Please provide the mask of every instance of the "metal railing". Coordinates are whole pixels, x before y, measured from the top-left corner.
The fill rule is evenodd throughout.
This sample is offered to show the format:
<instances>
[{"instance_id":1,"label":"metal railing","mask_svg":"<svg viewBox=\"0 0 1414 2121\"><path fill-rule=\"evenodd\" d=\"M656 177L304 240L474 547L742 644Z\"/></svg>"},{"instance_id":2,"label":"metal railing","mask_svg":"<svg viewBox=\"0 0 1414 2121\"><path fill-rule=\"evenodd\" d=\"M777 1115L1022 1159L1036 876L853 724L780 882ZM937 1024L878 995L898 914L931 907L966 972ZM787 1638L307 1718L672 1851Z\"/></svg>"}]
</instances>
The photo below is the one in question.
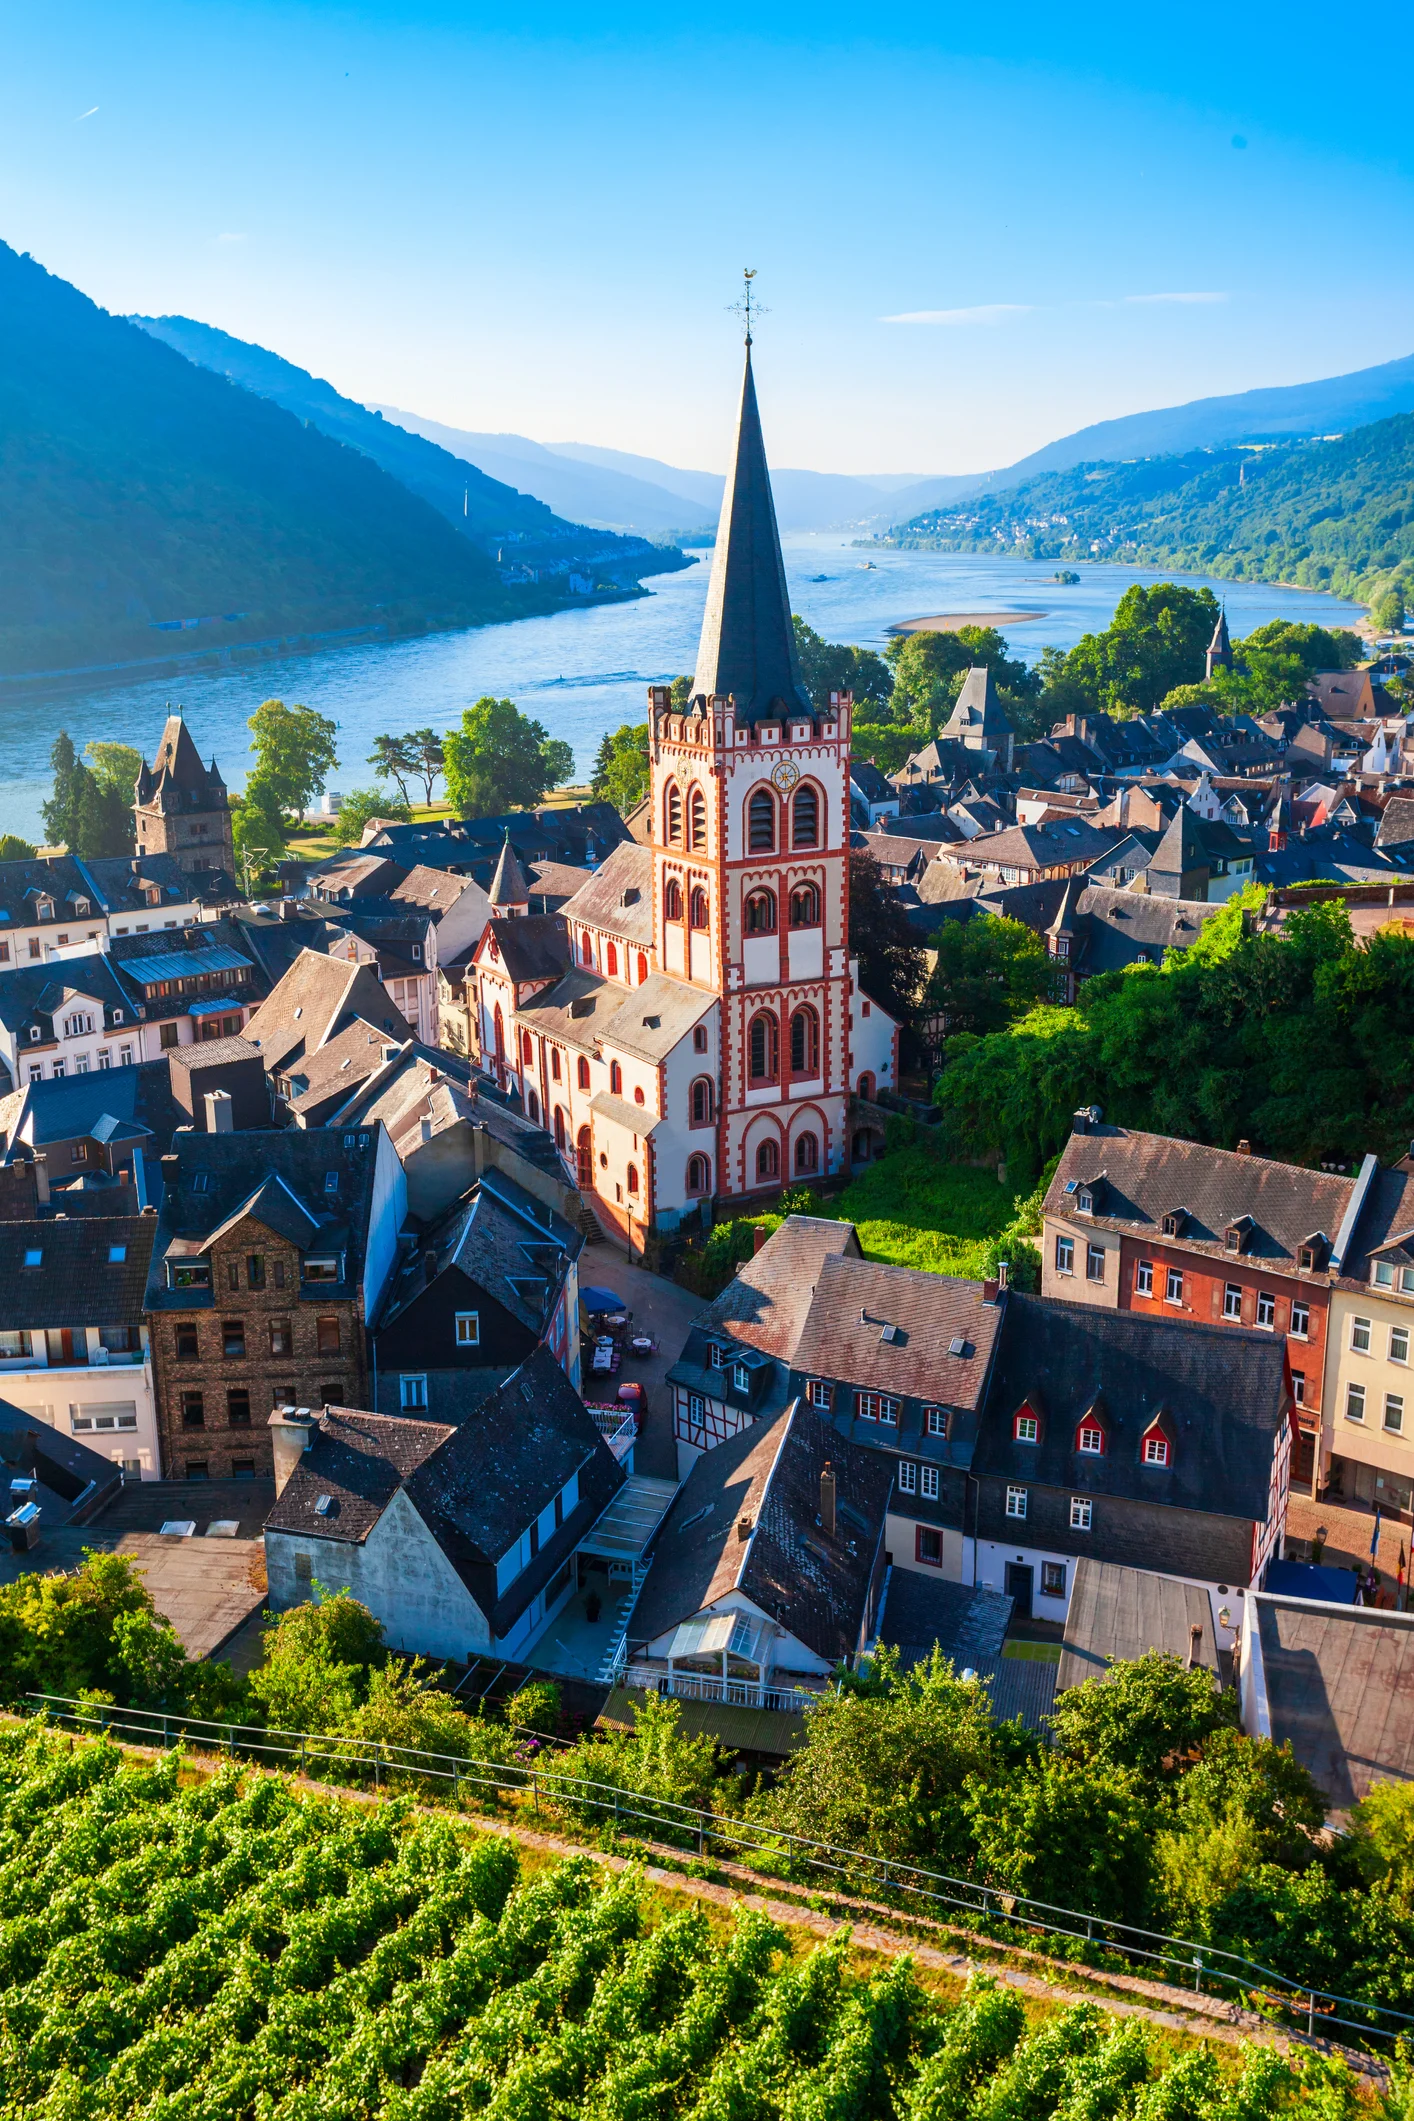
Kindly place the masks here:
<instances>
[{"instance_id":1,"label":"metal railing","mask_svg":"<svg viewBox=\"0 0 1414 2121\"><path fill-rule=\"evenodd\" d=\"M934 1871L920 1864L823 1842L580 1776L567 1775L542 1758L522 1763L495 1763L363 1739L223 1723L179 1713L83 1704L74 1698L31 1692L25 1698L58 1725L165 1747L189 1743L204 1753L254 1759L356 1787L368 1782L380 1790L402 1776L447 1785L453 1799L525 1800L632 1835L636 1827L704 1857L711 1850L785 1883L826 1881L842 1892L886 1897L905 1914L912 1909L945 1921L954 1909L1001 1945L1035 1949L1037 1938L1058 1938L1082 1949L1074 1958L1103 1975L1106 1961L1138 1962L1172 1985L1236 1995L1267 2015L1278 2013L1310 2035L1349 2032L1361 2041L1394 2039L1414 2030L1414 2013L1307 1985L1239 1954Z\"/></svg>"},{"instance_id":2,"label":"metal railing","mask_svg":"<svg viewBox=\"0 0 1414 2121\"><path fill-rule=\"evenodd\" d=\"M714 1677L710 1675L672 1670L663 1662L631 1659L622 1668L622 1683L682 1699L726 1705L768 1709L797 1714L820 1703L826 1689L814 1692L797 1687L765 1686L750 1680Z\"/></svg>"},{"instance_id":3,"label":"metal railing","mask_svg":"<svg viewBox=\"0 0 1414 2121\"><path fill-rule=\"evenodd\" d=\"M626 1404L598 1404L585 1401L585 1408L599 1433L616 1457L622 1458L636 1441L638 1432L637 1411Z\"/></svg>"}]
</instances>

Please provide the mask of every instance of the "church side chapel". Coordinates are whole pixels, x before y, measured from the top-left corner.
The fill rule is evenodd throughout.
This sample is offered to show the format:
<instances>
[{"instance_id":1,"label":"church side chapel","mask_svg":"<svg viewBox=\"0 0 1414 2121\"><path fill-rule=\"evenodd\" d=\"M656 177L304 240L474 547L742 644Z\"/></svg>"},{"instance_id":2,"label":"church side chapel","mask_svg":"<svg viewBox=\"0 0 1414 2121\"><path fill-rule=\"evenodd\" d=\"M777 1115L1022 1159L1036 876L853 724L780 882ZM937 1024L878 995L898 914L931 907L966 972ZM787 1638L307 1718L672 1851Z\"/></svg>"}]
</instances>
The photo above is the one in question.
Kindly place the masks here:
<instances>
[{"instance_id":1,"label":"church side chapel","mask_svg":"<svg viewBox=\"0 0 1414 2121\"><path fill-rule=\"evenodd\" d=\"M851 1095L897 1084L898 1026L860 987L847 933L851 694L835 693L818 709L802 683L747 337L743 391L690 700L675 711L668 686L649 687L652 841L619 845L551 922L504 918L491 923L474 958L482 1052L496 1078L553 1137L568 1175L633 1245L646 1229L665 1230L849 1167Z\"/></svg>"}]
</instances>

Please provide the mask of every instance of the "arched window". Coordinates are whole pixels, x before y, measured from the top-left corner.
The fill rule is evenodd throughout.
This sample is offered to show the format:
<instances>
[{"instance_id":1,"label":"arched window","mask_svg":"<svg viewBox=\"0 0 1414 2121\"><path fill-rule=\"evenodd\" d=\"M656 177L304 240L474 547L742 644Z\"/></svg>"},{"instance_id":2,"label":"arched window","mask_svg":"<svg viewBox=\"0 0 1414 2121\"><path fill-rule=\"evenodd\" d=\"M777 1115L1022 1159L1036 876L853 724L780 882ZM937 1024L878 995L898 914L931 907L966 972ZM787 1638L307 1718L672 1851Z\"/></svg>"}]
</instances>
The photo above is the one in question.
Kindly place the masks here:
<instances>
[{"instance_id":1,"label":"arched window","mask_svg":"<svg viewBox=\"0 0 1414 2121\"><path fill-rule=\"evenodd\" d=\"M637 977L639 985L645 983L649 976L647 955L640 951L637 960Z\"/></svg>"},{"instance_id":2,"label":"arched window","mask_svg":"<svg viewBox=\"0 0 1414 2121\"><path fill-rule=\"evenodd\" d=\"M623 1085L621 1065L616 1059L610 1062L610 1090L612 1095L621 1097Z\"/></svg>"},{"instance_id":3,"label":"arched window","mask_svg":"<svg viewBox=\"0 0 1414 2121\"><path fill-rule=\"evenodd\" d=\"M764 889L751 892L746 901L745 910L746 934L751 935L769 934L776 932L777 914L775 895L769 891Z\"/></svg>"},{"instance_id":4,"label":"arched window","mask_svg":"<svg viewBox=\"0 0 1414 2121\"><path fill-rule=\"evenodd\" d=\"M690 926L696 930L705 930L708 925L708 901L706 891L699 886L693 888L690 897Z\"/></svg>"},{"instance_id":5,"label":"arched window","mask_svg":"<svg viewBox=\"0 0 1414 2121\"><path fill-rule=\"evenodd\" d=\"M798 849L813 848L819 844L819 797L815 787L807 783L798 787L792 800L792 846Z\"/></svg>"},{"instance_id":6,"label":"arched window","mask_svg":"<svg viewBox=\"0 0 1414 2121\"><path fill-rule=\"evenodd\" d=\"M664 919L673 922L681 922L683 915L683 898L680 884L676 878L670 877L666 882L664 894Z\"/></svg>"},{"instance_id":7,"label":"arched window","mask_svg":"<svg viewBox=\"0 0 1414 2121\"><path fill-rule=\"evenodd\" d=\"M558 1082L562 1077L561 1056L558 1048L552 1047L550 1053L551 1073L552 1079Z\"/></svg>"},{"instance_id":8,"label":"arched window","mask_svg":"<svg viewBox=\"0 0 1414 2121\"><path fill-rule=\"evenodd\" d=\"M494 1043L496 1056L503 1059L505 1053L504 1030L504 1024L501 1006L497 1003L494 1009L493 1027L494 1031Z\"/></svg>"},{"instance_id":9,"label":"arched window","mask_svg":"<svg viewBox=\"0 0 1414 2121\"><path fill-rule=\"evenodd\" d=\"M813 1076L819 1074L820 1054L819 1019L815 1010L807 1006L797 1010L791 1018L790 1037L791 1073L797 1076Z\"/></svg>"},{"instance_id":10,"label":"arched window","mask_svg":"<svg viewBox=\"0 0 1414 2121\"><path fill-rule=\"evenodd\" d=\"M630 1163L627 1168L627 1188L630 1195L638 1195L640 1188L638 1168L635 1164Z\"/></svg>"},{"instance_id":11,"label":"arched window","mask_svg":"<svg viewBox=\"0 0 1414 2121\"><path fill-rule=\"evenodd\" d=\"M690 1108L691 1122L694 1126L710 1124L714 1116L714 1087L709 1077L695 1079L690 1088Z\"/></svg>"},{"instance_id":12,"label":"arched window","mask_svg":"<svg viewBox=\"0 0 1414 2121\"><path fill-rule=\"evenodd\" d=\"M779 1032L776 1017L769 1012L763 1010L752 1019L748 1037L749 1077L751 1082L757 1084L776 1081L779 1068Z\"/></svg>"},{"instance_id":13,"label":"arched window","mask_svg":"<svg viewBox=\"0 0 1414 2121\"><path fill-rule=\"evenodd\" d=\"M790 924L793 929L818 926L820 921L820 900L818 888L813 884L806 883L792 890L789 903Z\"/></svg>"},{"instance_id":14,"label":"arched window","mask_svg":"<svg viewBox=\"0 0 1414 2121\"><path fill-rule=\"evenodd\" d=\"M774 1138L768 1138L759 1144L756 1156L756 1174L759 1181L778 1178L780 1161L778 1144Z\"/></svg>"},{"instance_id":15,"label":"arched window","mask_svg":"<svg viewBox=\"0 0 1414 2121\"><path fill-rule=\"evenodd\" d=\"M528 1068L533 1065L533 1045L531 1035L524 1030L521 1035L521 1053L523 1065Z\"/></svg>"},{"instance_id":16,"label":"arched window","mask_svg":"<svg viewBox=\"0 0 1414 2121\"><path fill-rule=\"evenodd\" d=\"M814 1173L818 1168L818 1138L812 1131L801 1134L796 1141L794 1158L796 1174Z\"/></svg>"},{"instance_id":17,"label":"arched window","mask_svg":"<svg viewBox=\"0 0 1414 2121\"><path fill-rule=\"evenodd\" d=\"M592 1146L590 1128L586 1125L580 1129L577 1140L577 1178L580 1191L587 1191L592 1187L593 1179Z\"/></svg>"},{"instance_id":18,"label":"arched window","mask_svg":"<svg viewBox=\"0 0 1414 2121\"><path fill-rule=\"evenodd\" d=\"M607 941L605 948L605 969L608 976L616 977L618 972L617 949L614 941Z\"/></svg>"},{"instance_id":19,"label":"arched window","mask_svg":"<svg viewBox=\"0 0 1414 2121\"><path fill-rule=\"evenodd\" d=\"M707 808L705 794L700 785L694 785L691 791L689 811L690 831L690 847L696 851L705 851L707 846Z\"/></svg>"},{"instance_id":20,"label":"arched window","mask_svg":"<svg viewBox=\"0 0 1414 2121\"><path fill-rule=\"evenodd\" d=\"M773 851L776 845L775 800L768 788L757 788L750 798L748 808L748 850L753 853Z\"/></svg>"},{"instance_id":21,"label":"arched window","mask_svg":"<svg viewBox=\"0 0 1414 2121\"><path fill-rule=\"evenodd\" d=\"M874 1077L870 1071L863 1071L859 1077L857 1089L857 1095L862 1099L872 1101L874 1094Z\"/></svg>"},{"instance_id":22,"label":"arched window","mask_svg":"<svg viewBox=\"0 0 1414 2121\"><path fill-rule=\"evenodd\" d=\"M687 1192L692 1195L704 1195L710 1191L710 1166L708 1158L701 1154L695 1154L688 1159L687 1174Z\"/></svg>"},{"instance_id":23,"label":"arched window","mask_svg":"<svg viewBox=\"0 0 1414 2121\"><path fill-rule=\"evenodd\" d=\"M556 1106L554 1114L554 1137L557 1148L563 1151L567 1141L567 1132L565 1116L563 1108Z\"/></svg>"},{"instance_id":24,"label":"arched window","mask_svg":"<svg viewBox=\"0 0 1414 2121\"><path fill-rule=\"evenodd\" d=\"M642 1086L635 1086L634 1093L634 1103L642 1107L645 1103L645 1092Z\"/></svg>"},{"instance_id":25,"label":"arched window","mask_svg":"<svg viewBox=\"0 0 1414 2121\"><path fill-rule=\"evenodd\" d=\"M539 1100L535 1091L531 1089L528 1093L527 1102L528 1115L533 1122L538 1124L540 1116Z\"/></svg>"},{"instance_id":26,"label":"arched window","mask_svg":"<svg viewBox=\"0 0 1414 2121\"><path fill-rule=\"evenodd\" d=\"M683 808L681 791L675 782L670 782L665 795L665 838L668 845L682 846L683 824Z\"/></svg>"},{"instance_id":27,"label":"arched window","mask_svg":"<svg viewBox=\"0 0 1414 2121\"><path fill-rule=\"evenodd\" d=\"M582 934L581 945L581 961L586 966L593 966L593 948L591 935L587 931Z\"/></svg>"},{"instance_id":28,"label":"arched window","mask_svg":"<svg viewBox=\"0 0 1414 2121\"><path fill-rule=\"evenodd\" d=\"M582 1090L588 1090L591 1085L590 1063L587 1057L581 1055L577 1061L577 1077L578 1087Z\"/></svg>"}]
</instances>

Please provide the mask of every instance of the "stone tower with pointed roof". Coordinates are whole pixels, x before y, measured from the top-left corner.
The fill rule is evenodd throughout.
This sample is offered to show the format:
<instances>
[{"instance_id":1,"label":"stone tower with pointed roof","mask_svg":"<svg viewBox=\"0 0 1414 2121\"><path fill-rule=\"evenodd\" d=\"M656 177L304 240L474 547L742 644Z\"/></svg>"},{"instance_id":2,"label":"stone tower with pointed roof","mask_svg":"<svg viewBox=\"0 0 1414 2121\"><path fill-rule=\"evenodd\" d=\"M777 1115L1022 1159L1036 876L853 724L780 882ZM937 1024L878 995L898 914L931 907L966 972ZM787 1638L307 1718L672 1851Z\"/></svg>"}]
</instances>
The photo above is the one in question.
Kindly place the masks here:
<instances>
[{"instance_id":1,"label":"stone tower with pointed roof","mask_svg":"<svg viewBox=\"0 0 1414 2121\"><path fill-rule=\"evenodd\" d=\"M939 730L939 741L955 740L967 749L992 754L999 771L1010 772L1012 765L1015 737L997 691L991 666L969 667L949 721Z\"/></svg>"},{"instance_id":2,"label":"stone tower with pointed roof","mask_svg":"<svg viewBox=\"0 0 1414 2121\"><path fill-rule=\"evenodd\" d=\"M515 856L507 832L488 893L489 901L497 917L524 917L529 915L529 893L526 881Z\"/></svg>"},{"instance_id":3,"label":"stone tower with pointed roof","mask_svg":"<svg viewBox=\"0 0 1414 2121\"><path fill-rule=\"evenodd\" d=\"M1218 668L1232 670L1234 661L1224 607L1220 608L1218 621L1206 652L1205 665L1205 677L1210 680Z\"/></svg>"},{"instance_id":4,"label":"stone tower with pointed roof","mask_svg":"<svg viewBox=\"0 0 1414 2121\"><path fill-rule=\"evenodd\" d=\"M719 1198L772 1190L849 1167L848 1112L857 1015L875 1008L855 987L848 938L849 785L851 694L833 694L817 708L801 678L748 343L737 429L726 486L690 701L675 710L668 687L649 688L655 960L665 973L719 997L719 1066L712 1190Z\"/></svg>"},{"instance_id":5,"label":"stone tower with pointed roof","mask_svg":"<svg viewBox=\"0 0 1414 2121\"><path fill-rule=\"evenodd\" d=\"M152 767L143 764L135 787L134 808L138 856L169 854L176 857L184 874L196 880L213 871L229 877L235 870L228 793L213 757L209 767L203 765L180 709L169 714Z\"/></svg>"}]
</instances>

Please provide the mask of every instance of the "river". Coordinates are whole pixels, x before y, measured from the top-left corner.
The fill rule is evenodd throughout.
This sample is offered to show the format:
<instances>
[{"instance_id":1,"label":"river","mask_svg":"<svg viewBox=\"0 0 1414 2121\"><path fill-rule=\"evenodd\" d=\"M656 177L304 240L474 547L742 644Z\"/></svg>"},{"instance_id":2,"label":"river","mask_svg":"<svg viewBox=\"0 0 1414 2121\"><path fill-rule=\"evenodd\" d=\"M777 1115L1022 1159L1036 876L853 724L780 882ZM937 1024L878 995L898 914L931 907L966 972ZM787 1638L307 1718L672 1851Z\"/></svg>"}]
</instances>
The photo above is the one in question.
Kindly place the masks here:
<instances>
[{"instance_id":1,"label":"river","mask_svg":"<svg viewBox=\"0 0 1414 2121\"><path fill-rule=\"evenodd\" d=\"M215 754L230 787L242 787L249 762L247 718L269 696L302 702L337 720L341 763L330 784L345 790L375 783L366 760L374 735L427 726L445 730L482 693L508 697L575 749L578 776L586 777L603 731L645 716L644 687L693 668L711 554L684 571L650 579L645 599L404 642L353 645L319 654L237 664L205 673L5 700L0 708L0 830L41 838L39 806L48 792L48 753L56 731L64 726L80 745L97 740L127 741L152 756L168 702L181 700L202 755ZM1032 662L1049 642L1064 647L1107 624L1122 593L1133 581L1204 580L1104 565L1084 566L1074 587L1053 582L1054 564L984 556L860 549L840 535L801 535L783 541L793 607L826 638L882 650L896 622L944 613L1026 611L1044 614L1009 631L1012 652ZM1362 615L1363 607L1313 592L1215 580L1207 583L1226 603L1234 636L1277 617L1341 626Z\"/></svg>"}]
</instances>

